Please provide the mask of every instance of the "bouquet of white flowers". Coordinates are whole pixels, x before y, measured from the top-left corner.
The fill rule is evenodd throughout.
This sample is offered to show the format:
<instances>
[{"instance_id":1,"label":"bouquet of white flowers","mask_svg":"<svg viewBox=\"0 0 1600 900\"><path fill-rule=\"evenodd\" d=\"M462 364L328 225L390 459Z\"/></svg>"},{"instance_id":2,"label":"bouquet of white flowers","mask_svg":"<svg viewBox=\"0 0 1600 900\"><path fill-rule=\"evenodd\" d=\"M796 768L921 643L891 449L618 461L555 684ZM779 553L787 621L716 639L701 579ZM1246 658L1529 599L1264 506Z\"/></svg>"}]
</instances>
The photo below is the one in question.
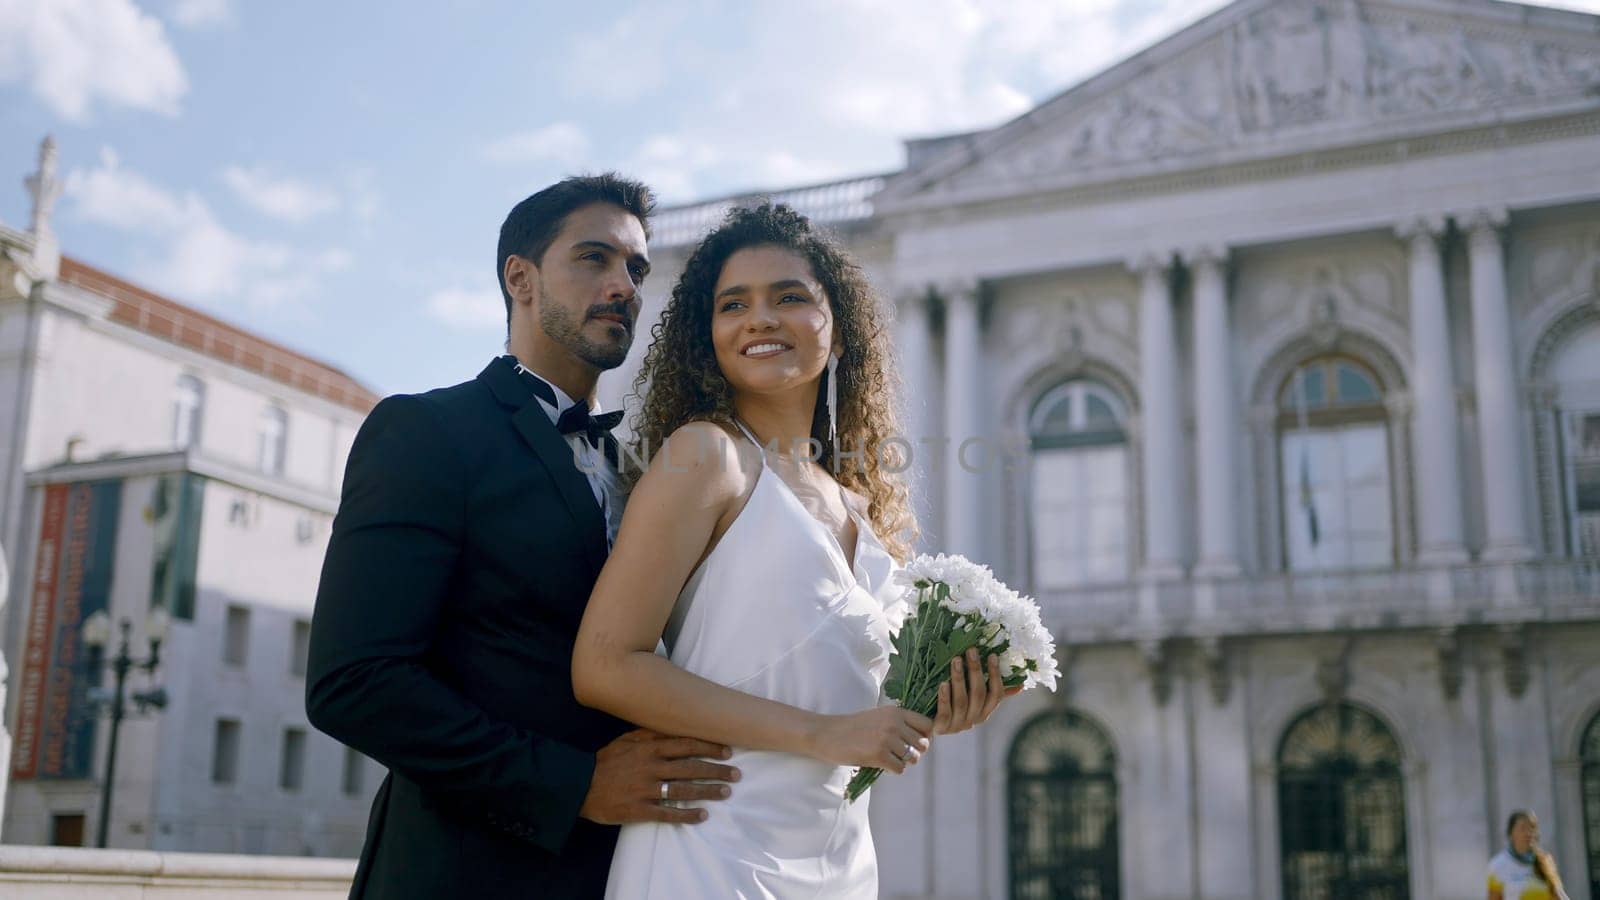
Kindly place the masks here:
<instances>
[{"instance_id":1,"label":"bouquet of white flowers","mask_svg":"<svg viewBox=\"0 0 1600 900\"><path fill-rule=\"evenodd\" d=\"M918 556L897 573L898 580L907 587L908 614L893 641L893 650L884 691L902 707L930 717L937 712L939 686L948 676L952 660L976 646L982 658L997 654L1004 686L1030 688L1042 685L1054 691L1058 675L1053 638L1042 622L1037 603L1002 584L989 569L958 555ZM845 795L854 802L883 774L880 768L863 768L854 773Z\"/></svg>"}]
</instances>

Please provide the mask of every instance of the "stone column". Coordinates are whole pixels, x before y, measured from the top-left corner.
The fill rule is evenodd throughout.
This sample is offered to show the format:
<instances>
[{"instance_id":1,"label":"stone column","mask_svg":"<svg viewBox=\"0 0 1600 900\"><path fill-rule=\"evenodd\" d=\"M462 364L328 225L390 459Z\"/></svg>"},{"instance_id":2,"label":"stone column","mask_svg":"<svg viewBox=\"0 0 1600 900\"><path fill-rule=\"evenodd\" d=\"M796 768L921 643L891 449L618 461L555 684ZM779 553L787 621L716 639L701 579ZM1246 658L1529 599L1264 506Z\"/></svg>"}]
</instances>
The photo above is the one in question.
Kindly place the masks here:
<instances>
[{"instance_id":1,"label":"stone column","mask_svg":"<svg viewBox=\"0 0 1600 900\"><path fill-rule=\"evenodd\" d=\"M8 570L5 547L0 546L0 612L4 612L4 607L9 595ZM9 673L3 650L0 650L0 709L6 708ZM11 737L4 727L4 722L0 723L0 759L11 760ZM4 770L0 772L0 809L5 809L10 769L9 761Z\"/></svg>"},{"instance_id":2,"label":"stone column","mask_svg":"<svg viewBox=\"0 0 1600 900\"><path fill-rule=\"evenodd\" d=\"M965 555L982 563L979 537L984 526L981 520L981 474L974 469L982 462L982 436L977 411L977 386L981 378L981 347L977 282L966 281L942 285L939 291L945 302L945 433L950 442L943 461L945 514L943 524L943 551Z\"/></svg>"},{"instance_id":3,"label":"stone column","mask_svg":"<svg viewBox=\"0 0 1600 900\"><path fill-rule=\"evenodd\" d=\"M1482 557L1488 561L1524 560L1532 555L1528 540L1520 445L1523 426L1517 396L1517 380L1508 303L1501 231L1508 219L1505 209L1479 210L1465 218L1463 225L1468 234L1475 375L1486 536Z\"/></svg>"},{"instance_id":4,"label":"stone column","mask_svg":"<svg viewBox=\"0 0 1600 900\"><path fill-rule=\"evenodd\" d=\"M1412 435L1416 464L1418 562L1424 564L1451 564L1465 561L1459 451L1456 434L1458 420L1442 260L1438 243L1444 231L1443 217L1421 216L1400 225L1396 233L1408 246L1411 344L1414 369Z\"/></svg>"},{"instance_id":5,"label":"stone column","mask_svg":"<svg viewBox=\"0 0 1600 900\"><path fill-rule=\"evenodd\" d=\"M931 448L920 440L933 434L933 407L939 400L934 388L932 347L928 312L929 288L923 285L905 289L898 295L896 330L904 414L901 427L911 465L905 474L914 511L923 528L925 539L932 525L935 506L931 493L935 486L928 477L930 472L939 471L929 460Z\"/></svg>"},{"instance_id":6,"label":"stone column","mask_svg":"<svg viewBox=\"0 0 1600 900\"><path fill-rule=\"evenodd\" d=\"M1178 357L1170 277L1170 260L1151 252L1134 259L1128 265L1140 278L1139 332L1141 415L1143 450L1142 492L1145 541L1144 575L1150 578L1170 578L1182 575L1180 543L1182 499L1180 492L1181 440Z\"/></svg>"},{"instance_id":7,"label":"stone column","mask_svg":"<svg viewBox=\"0 0 1600 900\"><path fill-rule=\"evenodd\" d=\"M1190 267L1194 286L1194 358L1198 449L1199 551L1197 574L1223 578L1240 572L1238 509L1239 498L1235 480L1237 419L1231 355L1231 333L1225 275L1226 248L1204 247L1185 253L1184 262Z\"/></svg>"},{"instance_id":8,"label":"stone column","mask_svg":"<svg viewBox=\"0 0 1600 900\"><path fill-rule=\"evenodd\" d=\"M945 507L941 551L963 554L980 563L985 563L982 537L987 524L982 507L983 457L983 422L978 410L981 379L980 286L975 280L941 284L938 291L945 304L945 400L944 431L950 442L944 460ZM938 739L939 747L920 768L928 768L927 827L931 833L931 884L940 897L977 897L981 895L979 845L974 829L980 820L978 729Z\"/></svg>"}]
</instances>

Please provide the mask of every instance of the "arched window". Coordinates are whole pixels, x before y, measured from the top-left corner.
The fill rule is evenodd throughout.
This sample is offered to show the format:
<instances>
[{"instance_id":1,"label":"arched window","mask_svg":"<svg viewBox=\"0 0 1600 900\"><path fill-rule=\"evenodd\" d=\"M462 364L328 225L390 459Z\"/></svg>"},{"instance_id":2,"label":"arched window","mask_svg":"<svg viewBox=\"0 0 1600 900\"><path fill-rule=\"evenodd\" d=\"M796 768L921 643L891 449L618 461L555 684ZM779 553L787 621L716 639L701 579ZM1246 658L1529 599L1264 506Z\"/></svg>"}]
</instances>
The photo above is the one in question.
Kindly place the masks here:
<instances>
[{"instance_id":1,"label":"arched window","mask_svg":"<svg viewBox=\"0 0 1600 900\"><path fill-rule=\"evenodd\" d=\"M174 396L174 410L173 443L176 448L183 449L199 443L205 396L205 384L195 375L184 374L177 379Z\"/></svg>"},{"instance_id":2,"label":"arched window","mask_svg":"<svg viewBox=\"0 0 1600 900\"><path fill-rule=\"evenodd\" d=\"M1399 746L1385 725L1372 714L1347 702L1316 707L1299 717L1286 732L1279 751L1278 776L1283 888L1284 900L1356 897L1395 900L1409 897L1403 779Z\"/></svg>"},{"instance_id":3,"label":"arched window","mask_svg":"<svg viewBox=\"0 0 1600 900\"><path fill-rule=\"evenodd\" d=\"M287 413L280 406L269 406L262 411L258 425L258 467L261 472L272 475L279 475L283 474L287 439Z\"/></svg>"},{"instance_id":4,"label":"arched window","mask_svg":"<svg viewBox=\"0 0 1600 900\"><path fill-rule=\"evenodd\" d=\"M1109 899L1120 896L1118 801L1114 749L1104 732L1091 721L1071 711L1044 714L1023 727L1014 741L1009 757L1009 843L1012 897L1021 900L1049 900L1060 897Z\"/></svg>"},{"instance_id":5,"label":"arched window","mask_svg":"<svg viewBox=\"0 0 1600 900\"><path fill-rule=\"evenodd\" d=\"M1557 390L1561 424L1560 442L1564 468L1565 506L1569 545L1574 556L1600 558L1600 323L1593 323L1568 338L1549 364L1548 373Z\"/></svg>"},{"instance_id":6,"label":"arched window","mask_svg":"<svg viewBox=\"0 0 1600 900\"><path fill-rule=\"evenodd\" d=\"M1304 571L1388 566L1395 562L1386 412L1381 384L1371 371L1355 360L1338 356L1313 359L1291 373L1279 390L1279 447L1285 545L1288 569Z\"/></svg>"},{"instance_id":7,"label":"arched window","mask_svg":"<svg viewBox=\"0 0 1600 900\"><path fill-rule=\"evenodd\" d=\"M1586 839L1587 867L1591 897L1600 898L1600 715L1596 715L1587 728L1580 747L1581 773L1581 788Z\"/></svg>"},{"instance_id":8,"label":"arched window","mask_svg":"<svg viewBox=\"0 0 1600 900\"><path fill-rule=\"evenodd\" d=\"M1029 427L1032 458L1032 550L1034 585L1039 589L1070 587L1091 583L1125 580L1129 565L1127 507L1127 439L1124 429L1125 409L1115 394L1095 381L1080 379L1061 384L1043 394L1030 412Z\"/></svg>"}]
</instances>

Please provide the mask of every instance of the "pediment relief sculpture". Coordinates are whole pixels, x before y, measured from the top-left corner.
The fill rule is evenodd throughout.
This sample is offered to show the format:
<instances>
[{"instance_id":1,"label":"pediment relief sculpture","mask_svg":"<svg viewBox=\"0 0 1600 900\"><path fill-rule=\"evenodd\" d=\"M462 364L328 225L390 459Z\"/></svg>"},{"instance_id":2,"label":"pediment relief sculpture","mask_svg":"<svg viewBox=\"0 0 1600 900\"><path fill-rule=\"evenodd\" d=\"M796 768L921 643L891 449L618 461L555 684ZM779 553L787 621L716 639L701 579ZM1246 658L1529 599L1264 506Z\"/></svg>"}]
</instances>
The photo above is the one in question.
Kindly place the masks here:
<instances>
[{"instance_id":1,"label":"pediment relief sculpture","mask_svg":"<svg viewBox=\"0 0 1600 900\"><path fill-rule=\"evenodd\" d=\"M1097 96L1076 98L1071 91L1033 114L1048 123L1042 130L997 150L955 179L961 183L1103 169L1247 148L1256 143L1279 145L1296 132L1365 131L1410 119L1465 120L1485 110L1596 96L1600 91L1600 35L1487 24L1362 0L1286 0L1259 8L1203 43Z\"/></svg>"}]
</instances>

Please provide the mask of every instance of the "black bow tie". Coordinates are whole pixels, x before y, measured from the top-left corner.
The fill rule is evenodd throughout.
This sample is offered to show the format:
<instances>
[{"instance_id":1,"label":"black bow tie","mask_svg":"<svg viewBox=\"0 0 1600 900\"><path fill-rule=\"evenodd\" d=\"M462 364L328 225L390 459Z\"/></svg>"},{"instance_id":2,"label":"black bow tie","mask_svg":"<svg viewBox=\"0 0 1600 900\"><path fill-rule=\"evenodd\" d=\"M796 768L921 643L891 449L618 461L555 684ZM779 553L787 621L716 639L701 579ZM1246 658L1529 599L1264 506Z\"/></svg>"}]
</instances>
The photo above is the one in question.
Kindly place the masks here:
<instances>
[{"instance_id":1,"label":"black bow tie","mask_svg":"<svg viewBox=\"0 0 1600 900\"><path fill-rule=\"evenodd\" d=\"M609 443L613 440L610 433L620 422L624 415L622 409L595 415L590 415L587 401L581 400L561 413L557 422L557 431L564 435L581 434L592 447L601 448L603 443Z\"/></svg>"},{"instance_id":2,"label":"black bow tie","mask_svg":"<svg viewBox=\"0 0 1600 900\"><path fill-rule=\"evenodd\" d=\"M591 416L587 400L580 400L560 413L557 422L558 432L564 436L580 432L591 447L602 449L606 457L613 465L617 464L617 442L609 432L619 424L624 415L624 411L618 410ZM507 354L501 358L517 372L533 390L535 394L553 408L559 407L559 402L552 386L542 378L523 366L514 356Z\"/></svg>"}]
</instances>

